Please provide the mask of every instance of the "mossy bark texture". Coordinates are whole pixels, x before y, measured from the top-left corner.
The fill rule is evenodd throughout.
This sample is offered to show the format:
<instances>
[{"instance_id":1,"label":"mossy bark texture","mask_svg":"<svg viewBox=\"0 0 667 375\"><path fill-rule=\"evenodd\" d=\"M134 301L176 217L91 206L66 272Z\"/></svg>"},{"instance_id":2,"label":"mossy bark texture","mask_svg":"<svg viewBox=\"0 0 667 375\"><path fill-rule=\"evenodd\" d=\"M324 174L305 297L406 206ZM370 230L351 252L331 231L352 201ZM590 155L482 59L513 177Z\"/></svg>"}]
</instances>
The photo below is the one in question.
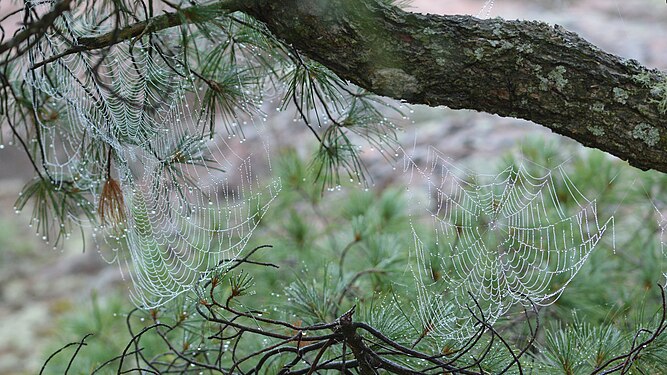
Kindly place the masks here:
<instances>
[{"instance_id":1,"label":"mossy bark texture","mask_svg":"<svg viewBox=\"0 0 667 375\"><path fill-rule=\"evenodd\" d=\"M265 23L274 34L309 57L325 65L341 77L374 93L417 104L475 110L533 121L590 147L601 149L626 160L635 167L667 172L667 84L662 74L644 67L632 60L626 60L604 52L572 32L540 22L489 19L483 20L468 16L423 15L407 12L378 0L248 0L239 9Z\"/></svg>"}]
</instances>

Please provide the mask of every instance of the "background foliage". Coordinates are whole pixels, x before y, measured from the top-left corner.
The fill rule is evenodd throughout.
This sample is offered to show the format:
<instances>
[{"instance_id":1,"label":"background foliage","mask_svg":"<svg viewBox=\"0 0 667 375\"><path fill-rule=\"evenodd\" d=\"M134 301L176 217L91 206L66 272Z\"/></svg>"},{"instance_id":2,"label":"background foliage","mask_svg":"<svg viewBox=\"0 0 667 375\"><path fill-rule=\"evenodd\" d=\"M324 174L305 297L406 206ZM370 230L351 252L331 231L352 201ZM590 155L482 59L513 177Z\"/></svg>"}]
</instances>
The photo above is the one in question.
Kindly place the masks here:
<instances>
[{"instance_id":1,"label":"background foliage","mask_svg":"<svg viewBox=\"0 0 667 375\"><path fill-rule=\"evenodd\" d=\"M255 244L271 243L273 247L260 250L255 260L278 265L280 269L248 264L227 276L247 282L249 289L238 300L238 308L262 310L263 316L303 326L333 321L353 305L357 307L356 320L366 322L398 342L409 346L418 341L417 348L435 353L445 353L461 346L460 342L444 342L428 336L428 329L421 325L416 317L415 285L412 273L406 266L413 240L408 221L405 191L393 188L372 192L350 186L323 195L317 185L303 182L312 178L307 164L289 149L279 159L276 169L286 186L270 214L263 219ZM553 305L539 309L540 330L528 356L523 358L524 370L531 368L539 373L570 374L590 373L607 361L630 351L634 341L647 340L659 325L662 304L658 282L662 282L664 255L661 248L660 214L655 208L664 204L666 181L663 175L639 172L599 152L589 151L573 157L560 145L531 141L523 144L521 152L505 156L499 166L532 160L537 168L557 165L567 158L569 175L584 194L596 198L602 216L616 214L616 237L608 236L593 252L587 263L563 294ZM133 323L134 333L154 322L151 312L135 312L129 318L113 300L102 305L95 301L90 314L75 314L63 320L70 339L94 332L75 359L82 374L109 359L109 353L121 352L131 336L121 328L126 318ZM177 346L187 342L203 350L217 350L217 345L234 346L234 339L221 342L205 339L216 332L216 326L195 318L172 337ZM658 336L632 365L633 370L645 373L661 373L667 371L665 336ZM516 349L527 341L527 322L518 310L494 326ZM482 366L485 372L497 373L507 364L508 355L501 346L493 345ZM190 306L199 297L190 294L188 302L180 301L160 309L157 315L160 321L178 321L180 306ZM170 351L149 334L141 344L148 357ZM68 365L71 353L62 352L49 363L57 374ZM251 352L274 341L259 337L244 343L243 352ZM432 231L421 228L425 236ZM278 373L276 368L266 373Z\"/></svg>"},{"instance_id":2,"label":"background foliage","mask_svg":"<svg viewBox=\"0 0 667 375\"><path fill-rule=\"evenodd\" d=\"M484 358L477 371L501 372L512 359L506 346L486 335L460 359L456 351L467 343L439 341L416 317L415 282L409 264L414 239L409 224L409 201L404 190L381 183L370 191L364 191L366 171L355 146L359 136L368 140L377 150L393 144L395 127L385 119L375 98L350 90L326 69L287 48L271 58L241 50L242 57L257 64L240 71L226 54L238 43L249 44L261 51L271 50L278 44L255 27L245 28L243 18L221 26L236 37L234 41L192 56L205 84L203 115L213 124L216 114L223 114L230 134L244 137L232 112L253 112L261 103L254 97L247 101L236 83L252 87L276 66L286 69L278 78L287 82L284 99L275 105L282 111L296 107L297 116L320 141L318 150L282 150L280 157L273 160L273 173L281 179L283 188L269 213L262 217L250 248L270 243L250 258L263 264L245 263L229 272L215 273L197 290L156 310L128 312L131 308L124 297L93 297L87 311L66 316L58 325L56 339L44 355L44 359L66 341L85 339L86 346L71 345L50 358L44 373L88 373L103 365L99 373L114 372L120 361L119 354L140 349L143 356L164 363L174 362L173 372L206 372L203 358L220 355L220 364L230 365L230 349L238 342L243 356L276 343L276 339L260 335L222 339L215 337L221 326L197 315L196 307L207 306L206 282L219 284L217 291L223 302L229 295L237 310L284 322L283 334L296 334L294 328L332 322L356 305L354 320L375 327L396 343L446 358L457 358L459 366L476 362L467 355ZM538 311L542 325L521 364L540 373L589 373L616 356L632 353L616 362L619 371L635 370L646 373L665 373L664 336L652 337L661 331L661 294L657 283L662 280L664 257L662 242L667 181L663 175L639 172L600 154L532 140L497 164L496 172L508 165L531 160L537 173L565 162L569 177L585 196L597 199L600 217L616 216L616 232L596 248L583 269L556 303ZM47 178L28 184L16 207L34 211L37 227L66 221L70 213L95 211L86 197L69 185L59 190ZM493 327L517 351L526 346L529 322L536 323L536 318L517 309ZM418 359L387 350L378 339L367 331L363 340L387 357L405 366L424 366ZM206 159L186 158L201 152L191 140L182 139L165 159L193 164ZM195 22L198 38L225 37L205 24ZM3 239L2 245L15 250L3 253L3 263L22 251L22 245ZM133 354L124 357L124 370L147 365L143 359ZM107 154L94 153L96 175L104 177ZM141 345L134 346L141 331L158 323L177 328L164 333L152 328L141 336ZM320 360L340 357L342 347L331 344ZM60 115L61 108L39 113L45 123ZM417 228L425 242L434 242L431 227ZM323 117L318 107L323 101L336 111ZM28 118L32 109L27 100L18 101L26 111L15 112ZM277 373L282 360L275 360L265 371ZM312 364L319 354L312 350L303 357ZM56 231L56 243L73 228ZM194 43L191 34L182 33L183 43ZM444 269L433 271L433 279L452 270ZM301 348L301 342L288 342L284 347ZM242 365L251 367L258 362L254 356ZM119 212L113 207L106 207L110 218ZM400 111L391 113L401 115L408 110L398 105ZM563 205L573 205L562 193ZM32 206L28 197L43 203ZM648 347L636 346L649 339ZM37 145L30 148L37 155Z\"/></svg>"}]
</instances>

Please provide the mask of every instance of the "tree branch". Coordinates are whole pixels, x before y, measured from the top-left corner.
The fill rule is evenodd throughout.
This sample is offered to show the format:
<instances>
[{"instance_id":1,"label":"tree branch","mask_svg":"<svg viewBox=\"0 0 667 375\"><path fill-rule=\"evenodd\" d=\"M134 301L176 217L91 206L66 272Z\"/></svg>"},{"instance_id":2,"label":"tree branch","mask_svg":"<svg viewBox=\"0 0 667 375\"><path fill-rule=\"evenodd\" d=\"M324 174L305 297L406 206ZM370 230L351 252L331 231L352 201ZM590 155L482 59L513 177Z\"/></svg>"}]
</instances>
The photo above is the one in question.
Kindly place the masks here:
<instances>
[{"instance_id":1,"label":"tree branch","mask_svg":"<svg viewBox=\"0 0 667 375\"><path fill-rule=\"evenodd\" d=\"M470 16L422 15L403 11L380 0L221 0L210 5L185 8L128 26L115 33L79 39L80 45L72 48L70 53L107 47L124 40L186 23L203 21L216 17L220 11L242 11L265 23L275 35L329 68L341 77L371 92L416 104L474 110L530 120L588 146L608 152L643 170L652 169L667 172L667 78L659 72L602 51L575 34L560 27L532 21L481 20ZM211 13L203 12L209 6Z\"/></svg>"},{"instance_id":2,"label":"tree branch","mask_svg":"<svg viewBox=\"0 0 667 375\"><path fill-rule=\"evenodd\" d=\"M73 0L62 0L54 5L53 10L47 13L38 20L25 26L23 30L19 32L6 42L1 44L0 45L0 54L17 47L34 35L41 37L46 30L53 24L53 22L65 12L70 10L70 5Z\"/></svg>"},{"instance_id":3,"label":"tree branch","mask_svg":"<svg viewBox=\"0 0 667 375\"><path fill-rule=\"evenodd\" d=\"M210 21L224 13L234 12L240 9L241 0L221 0L210 5L194 6L180 9L175 12L167 12L159 16L154 17L147 20L129 25L119 30L113 30L104 34L90 37L83 37L78 39L78 45L72 47L59 54L34 64L30 69L36 69L59 59L65 56L80 52L94 50L109 47L121 42L129 40L148 34L184 24Z\"/></svg>"},{"instance_id":4,"label":"tree branch","mask_svg":"<svg viewBox=\"0 0 667 375\"><path fill-rule=\"evenodd\" d=\"M585 145L606 151L641 169L655 169L667 173L667 130L665 116L667 109L667 81L659 72L645 68L633 60L625 60L602 51L575 34L560 27L532 21L483 20L468 16L443 16L408 13L378 0L255 0L246 2L241 10L264 22L275 35L332 70L341 77L372 92L417 104L475 110L534 121Z\"/></svg>"}]
</instances>

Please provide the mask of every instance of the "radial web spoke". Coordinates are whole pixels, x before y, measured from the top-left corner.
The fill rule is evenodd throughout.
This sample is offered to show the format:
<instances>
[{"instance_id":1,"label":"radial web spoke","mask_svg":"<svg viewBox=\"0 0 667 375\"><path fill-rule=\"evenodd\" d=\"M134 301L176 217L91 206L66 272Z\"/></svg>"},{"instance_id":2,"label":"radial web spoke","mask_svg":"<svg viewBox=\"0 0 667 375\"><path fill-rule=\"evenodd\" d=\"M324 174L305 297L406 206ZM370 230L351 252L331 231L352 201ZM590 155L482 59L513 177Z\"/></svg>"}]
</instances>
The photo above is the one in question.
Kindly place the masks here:
<instances>
[{"instance_id":1,"label":"radial web spoke","mask_svg":"<svg viewBox=\"0 0 667 375\"><path fill-rule=\"evenodd\" d=\"M595 200L586 199L571 182L562 167L547 169L539 176L533 175L525 165L511 166L496 175L480 175L459 169L438 151L430 149L424 163L405 157L405 171L411 176L410 187L413 211L412 216L416 264L413 268L419 291L419 310L425 324L434 326L435 334L448 338L462 339L470 336L477 327L470 309L479 317L493 323L515 306L548 305L556 300L583 265L590 254L606 232L613 229L613 217L603 221L599 220ZM422 228L435 227L432 237L424 236ZM426 223L421 222L425 211L430 215ZM427 191L426 196L420 196L418 191Z\"/></svg>"},{"instance_id":2,"label":"radial web spoke","mask_svg":"<svg viewBox=\"0 0 667 375\"><path fill-rule=\"evenodd\" d=\"M34 108L45 108L35 115L40 131L39 142L44 145L44 165L53 181L71 184L78 190L92 192L94 202L99 201L101 223L91 223L96 238L109 243L98 247L107 259L129 267L135 304L148 308L163 304L190 289L216 266L223 266L239 255L281 186L277 180L260 187L252 167L258 165L270 165L267 143L263 141L261 122L249 116L244 136L254 136L264 147L247 156L239 154L241 139L234 132L213 134L209 127L193 71L187 66L183 48L155 47L160 43L146 43L147 37L119 43L99 54L72 53L41 68L26 71L25 80L33 89ZM46 34L30 51L26 64L31 65L58 55L70 48L62 33ZM76 18L68 12L55 25L68 32L68 38L101 34L111 29L92 28L94 12L87 12ZM179 44L178 30L150 36ZM254 98L248 97L240 112L255 105ZM238 92L250 92L239 83Z\"/></svg>"}]
</instances>

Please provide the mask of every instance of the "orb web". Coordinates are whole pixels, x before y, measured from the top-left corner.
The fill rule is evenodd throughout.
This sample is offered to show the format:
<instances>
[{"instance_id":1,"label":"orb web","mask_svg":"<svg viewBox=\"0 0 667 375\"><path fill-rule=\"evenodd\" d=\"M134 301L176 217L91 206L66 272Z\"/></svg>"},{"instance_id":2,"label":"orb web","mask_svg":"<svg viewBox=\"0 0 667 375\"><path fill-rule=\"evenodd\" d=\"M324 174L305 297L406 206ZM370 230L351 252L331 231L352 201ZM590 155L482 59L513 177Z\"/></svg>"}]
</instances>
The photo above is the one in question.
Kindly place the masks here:
<instances>
[{"instance_id":1,"label":"orb web","mask_svg":"<svg viewBox=\"0 0 667 375\"><path fill-rule=\"evenodd\" d=\"M660 233L659 239L660 243L660 249L663 256L663 277L667 278L667 269L664 268L664 261L667 260L667 216L664 215L657 206L653 205L658 215L657 222L658 226L658 230Z\"/></svg>"},{"instance_id":2,"label":"orb web","mask_svg":"<svg viewBox=\"0 0 667 375\"><path fill-rule=\"evenodd\" d=\"M478 18L487 18L490 16L491 12L492 11L495 4L495 0L487 0L479 11L476 16Z\"/></svg>"},{"instance_id":3,"label":"orb web","mask_svg":"<svg viewBox=\"0 0 667 375\"><path fill-rule=\"evenodd\" d=\"M431 148L422 163L410 157L405 157L405 172L409 173L412 208L411 219L415 243L413 271L418 287L418 309L424 324L433 328L433 334L452 339L466 339L477 329L475 316L492 324L515 306L542 306L551 304L560 296L605 234L613 229L613 218L599 220L595 201L585 198L572 183L562 167L547 169L538 175L524 164L508 167L496 175L482 175L459 169L439 152ZM428 240L424 228L433 228ZM426 195L419 195L417 191L425 191Z\"/></svg>"},{"instance_id":4,"label":"orb web","mask_svg":"<svg viewBox=\"0 0 667 375\"><path fill-rule=\"evenodd\" d=\"M70 184L82 191L90 191L108 220L90 224L97 242L107 241L109 246L100 246L105 257L131 269L132 297L137 306L149 308L161 305L190 289L217 266L223 266L240 254L280 187L279 180L260 185L252 167L260 165L270 166L268 145L263 139L262 123L247 115L260 104L240 79L237 88L247 94L238 110L248 123L241 133L238 123L224 124L229 132L211 133L204 114L203 100L192 71L184 64L183 49L175 47L159 52L145 38L119 43L100 54L73 53L62 57L42 68L25 71L25 81L32 87L34 108L42 108L36 114L37 141L43 145L43 163L53 181ZM60 30L66 30L69 38L100 34L108 30L94 25L95 11L74 15L67 13L57 21ZM29 66L61 54L70 47L60 33L46 34L29 52ZM162 40L179 42L178 32L165 31L159 35ZM249 153L242 143L250 140L262 146ZM223 120L242 121L236 113Z\"/></svg>"}]
</instances>

